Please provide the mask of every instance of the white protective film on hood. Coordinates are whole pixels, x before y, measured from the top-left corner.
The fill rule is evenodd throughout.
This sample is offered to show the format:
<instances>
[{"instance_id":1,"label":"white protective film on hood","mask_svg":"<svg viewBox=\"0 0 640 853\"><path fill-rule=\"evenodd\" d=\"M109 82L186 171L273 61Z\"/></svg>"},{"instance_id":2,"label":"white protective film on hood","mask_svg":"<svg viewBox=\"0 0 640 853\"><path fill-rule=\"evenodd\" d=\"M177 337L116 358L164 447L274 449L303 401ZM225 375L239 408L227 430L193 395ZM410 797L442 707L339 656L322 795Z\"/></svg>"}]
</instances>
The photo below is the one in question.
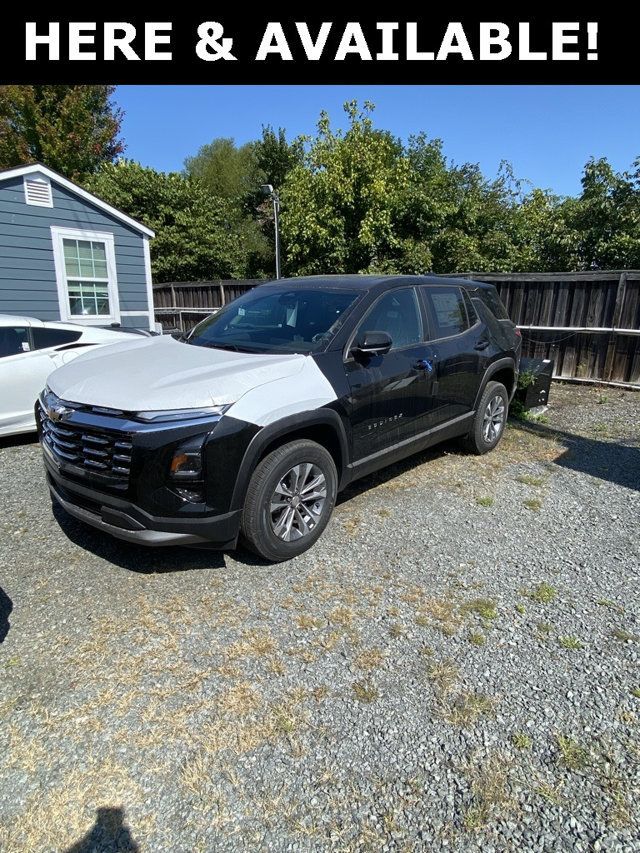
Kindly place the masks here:
<instances>
[{"instance_id":1,"label":"white protective film on hood","mask_svg":"<svg viewBox=\"0 0 640 853\"><path fill-rule=\"evenodd\" d=\"M146 411L194 408L233 404L255 387L269 387L270 383L301 373L309 357L299 354L271 355L240 353L179 343L170 336L159 336L99 348L83 355L52 373L47 383L56 395L67 401L128 411ZM293 380L294 387L304 391L303 383ZM278 403L271 398L271 407Z\"/></svg>"}]
</instances>

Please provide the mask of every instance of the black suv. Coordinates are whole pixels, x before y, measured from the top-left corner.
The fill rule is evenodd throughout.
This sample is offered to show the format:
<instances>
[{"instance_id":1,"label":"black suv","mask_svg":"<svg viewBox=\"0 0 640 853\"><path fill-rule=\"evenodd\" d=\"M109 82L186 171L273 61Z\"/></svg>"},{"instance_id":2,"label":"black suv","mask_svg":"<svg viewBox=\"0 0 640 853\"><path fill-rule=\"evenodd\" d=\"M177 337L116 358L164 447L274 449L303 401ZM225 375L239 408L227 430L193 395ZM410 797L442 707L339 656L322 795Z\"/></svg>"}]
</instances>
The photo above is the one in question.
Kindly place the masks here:
<instances>
[{"instance_id":1,"label":"black suv","mask_svg":"<svg viewBox=\"0 0 640 853\"><path fill-rule=\"evenodd\" d=\"M253 289L199 324L182 342L166 336L133 340L88 353L54 372L37 405L37 419L51 494L70 514L119 538L149 545L214 543L224 548L234 547L239 536L262 557L278 562L302 553L319 538L331 515L337 493L351 481L447 438L462 437L469 450L481 454L495 447L501 438L517 378L521 340L492 285L460 279L416 276L320 276L275 281Z\"/></svg>"}]
</instances>

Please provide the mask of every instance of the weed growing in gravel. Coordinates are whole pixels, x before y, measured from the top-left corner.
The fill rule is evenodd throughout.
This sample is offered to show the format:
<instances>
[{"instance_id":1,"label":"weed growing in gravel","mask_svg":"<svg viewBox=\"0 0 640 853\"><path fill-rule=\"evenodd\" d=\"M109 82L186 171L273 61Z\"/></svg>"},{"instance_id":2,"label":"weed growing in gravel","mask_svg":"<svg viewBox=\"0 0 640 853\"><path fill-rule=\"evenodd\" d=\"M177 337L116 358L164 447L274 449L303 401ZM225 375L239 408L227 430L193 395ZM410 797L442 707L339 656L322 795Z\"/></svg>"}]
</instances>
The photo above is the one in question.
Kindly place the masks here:
<instances>
[{"instance_id":1,"label":"weed growing in gravel","mask_svg":"<svg viewBox=\"0 0 640 853\"><path fill-rule=\"evenodd\" d=\"M423 600L419 611L416 615L416 619L420 618L423 625L432 625L437 628L446 636L453 636L461 625L460 615L457 611L457 606L454 601L448 598L438 598L434 597Z\"/></svg>"},{"instance_id":2,"label":"weed growing in gravel","mask_svg":"<svg viewBox=\"0 0 640 853\"><path fill-rule=\"evenodd\" d=\"M560 781L553 785L543 782L534 788L534 792L550 803L557 806L561 805L562 801L560 794L563 785L563 781Z\"/></svg>"},{"instance_id":3,"label":"weed growing in gravel","mask_svg":"<svg viewBox=\"0 0 640 853\"><path fill-rule=\"evenodd\" d=\"M247 682L241 682L230 687L219 699L219 706L221 711L228 714L230 713L239 716L244 716L253 712L259 708L261 704L261 695Z\"/></svg>"},{"instance_id":4,"label":"weed growing in gravel","mask_svg":"<svg viewBox=\"0 0 640 853\"><path fill-rule=\"evenodd\" d=\"M392 623L389 627L389 635L393 638L399 638L404 636L406 632L402 625L398 623Z\"/></svg>"},{"instance_id":5,"label":"weed growing in gravel","mask_svg":"<svg viewBox=\"0 0 640 853\"><path fill-rule=\"evenodd\" d=\"M524 615L526 612L526 610L525 606L520 603L519 603L515 605L515 609L520 615Z\"/></svg>"},{"instance_id":6,"label":"weed growing in gravel","mask_svg":"<svg viewBox=\"0 0 640 853\"><path fill-rule=\"evenodd\" d=\"M482 633L478 632L471 632L469 635L469 642L473 645L478 647L483 646L486 642L486 638Z\"/></svg>"},{"instance_id":7,"label":"weed growing in gravel","mask_svg":"<svg viewBox=\"0 0 640 853\"><path fill-rule=\"evenodd\" d=\"M467 728L474 724L481 716L486 716L491 715L494 711L494 701L488 696L470 691L464 691L457 694L446 710L445 715L445 719L453 725L463 728Z\"/></svg>"},{"instance_id":8,"label":"weed growing in gravel","mask_svg":"<svg viewBox=\"0 0 640 853\"><path fill-rule=\"evenodd\" d=\"M271 655L275 652L277 645L274 639L268 632L252 630L246 631L241 635L241 639L227 648L226 653L227 659L232 661L241 658L259 657Z\"/></svg>"},{"instance_id":9,"label":"weed growing in gravel","mask_svg":"<svg viewBox=\"0 0 640 853\"><path fill-rule=\"evenodd\" d=\"M558 750L558 757L564 766L573 771L583 770L588 765L589 757L588 751L574 739L569 736L558 734L556 736L556 743Z\"/></svg>"},{"instance_id":10,"label":"weed growing in gravel","mask_svg":"<svg viewBox=\"0 0 640 853\"><path fill-rule=\"evenodd\" d=\"M521 474L516 477L516 481L519 483L531 486L536 487L542 486L545 482L545 478L528 474Z\"/></svg>"},{"instance_id":11,"label":"weed growing in gravel","mask_svg":"<svg viewBox=\"0 0 640 853\"><path fill-rule=\"evenodd\" d=\"M583 648L583 644L579 639L574 636L570 635L566 635L558 637L558 642L560 646L566 649L571 650L579 650Z\"/></svg>"},{"instance_id":12,"label":"weed growing in gravel","mask_svg":"<svg viewBox=\"0 0 640 853\"><path fill-rule=\"evenodd\" d=\"M486 507L491 507L494 503L494 498L489 496L482 496L476 498L476 502L479 506Z\"/></svg>"},{"instance_id":13,"label":"weed growing in gravel","mask_svg":"<svg viewBox=\"0 0 640 853\"><path fill-rule=\"evenodd\" d=\"M611 600L607 599L601 599L596 602L598 606L606 607L620 614L624 613L624 607Z\"/></svg>"},{"instance_id":14,"label":"weed growing in gravel","mask_svg":"<svg viewBox=\"0 0 640 853\"><path fill-rule=\"evenodd\" d=\"M343 627L348 627L353 623L354 613L349 607L338 607L329 613L329 621L335 624L341 625Z\"/></svg>"},{"instance_id":15,"label":"weed growing in gravel","mask_svg":"<svg viewBox=\"0 0 640 853\"><path fill-rule=\"evenodd\" d=\"M315 617L313 617L307 614L300 614L296 619L297 626L302 629L307 630L320 628L324 625L324 621Z\"/></svg>"},{"instance_id":16,"label":"weed growing in gravel","mask_svg":"<svg viewBox=\"0 0 640 853\"><path fill-rule=\"evenodd\" d=\"M640 699L640 688L634 688L630 690L631 694L631 695L638 699Z\"/></svg>"},{"instance_id":17,"label":"weed growing in gravel","mask_svg":"<svg viewBox=\"0 0 640 853\"><path fill-rule=\"evenodd\" d=\"M622 642L640 642L640 635L633 634L623 629L616 628L611 632L611 636L618 640Z\"/></svg>"},{"instance_id":18,"label":"weed growing in gravel","mask_svg":"<svg viewBox=\"0 0 640 853\"><path fill-rule=\"evenodd\" d=\"M496 603L492 599L482 598L478 598L467 602L462 605L461 610L462 613L475 613L485 620L494 620L498 615Z\"/></svg>"},{"instance_id":19,"label":"weed growing in gravel","mask_svg":"<svg viewBox=\"0 0 640 853\"><path fill-rule=\"evenodd\" d=\"M546 582L541 582L530 590L524 589L520 593L539 604L550 604L557 596L557 589Z\"/></svg>"},{"instance_id":20,"label":"weed growing in gravel","mask_svg":"<svg viewBox=\"0 0 640 853\"><path fill-rule=\"evenodd\" d=\"M345 530L348 534L353 535L355 534L361 522L361 518L358 516L352 516L354 517L344 519L343 524Z\"/></svg>"},{"instance_id":21,"label":"weed growing in gravel","mask_svg":"<svg viewBox=\"0 0 640 853\"><path fill-rule=\"evenodd\" d=\"M550 623L545 621L538 622L536 627L539 634L541 635L548 636L552 631L554 626Z\"/></svg>"},{"instance_id":22,"label":"weed growing in gravel","mask_svg":"<svg viewBox=\"0 0 640 853\"><path fill-rule=\"evenodd\" d=\"M485 826L491 818L496 816L497 810L513 806L508 790L508 779L511 768L511 757L503 754L491 754L480 767L468 768L473 803L466 812L463 819L464 826L467 831L476 831Z\"/></svg>"},{"instance_id":23,"label":"weed growing in gravel","mask_svg":"<svg viewBox=\"0 0 640 853\"><path fill-rule=\"evenodd\" d=\"M427 627L431 624L430 620L428 616L422 613L418 613L414 618L414 623L421 627Z\"/></svg>"},{"instance_id":24,"label":"weed growing in gravel","mask_svg":"<svg viewBox=\"0 0 640 853\"><path fill-rule=\"evenodd\" d=\"M362 651L355 657L354 662L357 667L364 670L372 670L377 669L383 665L386 656L381 652L379 648L375 647L370 649Z\"/></svg>"},{"instance_id":25,"label":"weed growing in gravel","mask_svg":"<svg viewBox=\"0 0 640 853\"><path fill-rule=\"evenodd\" d=\"M532 741L531 737L527 734L522 732L517 732L512 735L511 741L514 747L520 750L527 750L531 749L532 745Z\"/></svg>"},{"instance_id":26,"label":"weed growing in gravel","mask_svg":"<svg viewBox=\"0 0 640 853\"><path fill-rule=\"evenodd\" d=\"M453 687L457 682L459 677L459 667L450 659L446 659L442 661L435 661L429 664L427 668L427 674L429 678L435 685L438 690L444 693L450 692Z\"/></svg>"},{"instance_id":27,"label":"weed growing in gravel","mask_svg":"<svg viewBox=\"0 0 640 853\"><path fill-rule=\"evenodd\" d=\"M379 692L375 686L369 682L361 681L353 683L352 688L357 700L364 703L371 703L377 700L379 696Z\"/></svg>"},{"instance_id":28,"label":"weed growing in gravel","mask_svg":"<svg viewBox=\"0 0 640 853\"><path fill-rule=\"evenodd\" d=\"M539 512L542 506L542 501L537 498L530 498L523 501L523 506L530 510L535 512Z\"/></svg>"}]
</instances>

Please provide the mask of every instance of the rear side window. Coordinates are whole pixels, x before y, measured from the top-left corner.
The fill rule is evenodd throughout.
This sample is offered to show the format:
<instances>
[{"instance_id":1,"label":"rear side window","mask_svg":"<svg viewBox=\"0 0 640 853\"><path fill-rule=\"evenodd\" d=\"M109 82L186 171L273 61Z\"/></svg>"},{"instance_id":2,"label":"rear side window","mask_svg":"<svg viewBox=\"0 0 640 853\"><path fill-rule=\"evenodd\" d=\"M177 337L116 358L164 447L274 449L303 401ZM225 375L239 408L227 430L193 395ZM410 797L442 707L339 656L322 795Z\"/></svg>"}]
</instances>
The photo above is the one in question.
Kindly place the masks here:
<instances>
[{"instance_id":1,"label":"rear side window","mask_svg":"<svg viewBox=\"0 0 640 853\"><path fill-rule=\"evenodd\" d=\"M16 355L30 350L28 331L25 327L0 327L0 358Z\"/></svg>"},{"instance_id":2,"label":"rear side window","mask_svg":"<svg viewBox=\"0 0 640 853\"><path fill-rule=\"evenodd\" d=\"M493 287L487 288L478 288L474 295L477 295L498 320L509 319L508 314L504 306L499 297L497 290Z\"/></svg>"},{"instance_id":3,"label":"rear side window","mask_svg":"<svg viewBox=\"0 0 640 853\"><path fill-rule=\"evenodd\" d=\"M434 327L432 337L436 339L457 335L467 330L470 324L467 316L467 312L461 290L453 287L428 287L424 289L429 305Z\"/></svg>"},{"instance_id":4,"label":"rear side window","mask_svg":"<svg viewBox=\"0 0 640 853\"><path fill-rule=\"evenodd\" d=\"M39 328L37 326L33 331L34 345L36 349L50 348L72 343L78 340L81 336L81 332L62 329Z\"/></svg>"}]
</instances>

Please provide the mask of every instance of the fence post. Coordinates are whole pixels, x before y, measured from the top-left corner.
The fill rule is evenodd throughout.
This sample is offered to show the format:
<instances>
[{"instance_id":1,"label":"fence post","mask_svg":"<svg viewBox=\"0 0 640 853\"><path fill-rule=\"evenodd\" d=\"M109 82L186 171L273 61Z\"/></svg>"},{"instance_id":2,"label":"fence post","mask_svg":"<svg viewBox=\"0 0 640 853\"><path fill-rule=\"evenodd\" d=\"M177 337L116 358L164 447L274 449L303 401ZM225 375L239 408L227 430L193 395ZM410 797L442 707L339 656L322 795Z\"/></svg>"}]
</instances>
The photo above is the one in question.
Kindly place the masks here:
<instances>
[{"instance_id":1,"label":"fence post","mask_svg":"<svg viewBox=\"0 0 640 853\"><path fill-rule=\"evenodd\" d=\"M219 285L220 297L220 307L224 307L225 303L225 290L224 286L221 281Z\"/></svg>"},{"instance_id":2,"label":"fence post","mask_svg":"<svg viewBox=\"0 0 640 853\"><path fill-rule=\"evenodd\" d=\"M624 270L620 275L617 288L615 305L613 314L611 335L604 366L604 380L610 382L614 367L616 347L617 335L615 328L620 326L621 317L625 299L626 289L627 274Z\"/></svg>"}]
</instances>

